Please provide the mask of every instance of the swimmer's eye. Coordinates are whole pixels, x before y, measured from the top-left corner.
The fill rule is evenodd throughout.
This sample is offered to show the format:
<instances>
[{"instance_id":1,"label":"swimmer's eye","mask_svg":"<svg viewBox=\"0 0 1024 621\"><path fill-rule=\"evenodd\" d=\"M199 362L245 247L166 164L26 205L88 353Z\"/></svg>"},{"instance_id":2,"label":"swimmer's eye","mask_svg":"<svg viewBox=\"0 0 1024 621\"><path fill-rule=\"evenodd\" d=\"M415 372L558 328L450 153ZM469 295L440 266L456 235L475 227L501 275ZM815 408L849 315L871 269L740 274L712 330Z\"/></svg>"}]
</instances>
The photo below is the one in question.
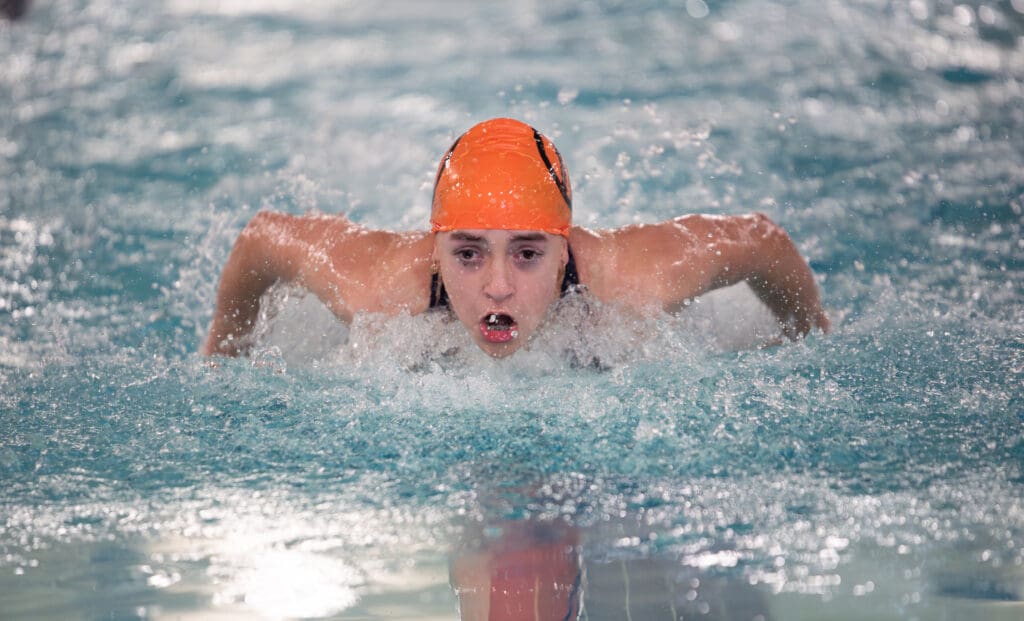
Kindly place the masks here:
<instances>
[{"instance_id":1,"label":"swimmer's eye","mask_svg":"<svg viewBox=\"0 0 1024 621\"><path fill-rule=\"evenodd\" d=\"M530 248L525 248L520 250L515 254L515 258L522 263L532 263L538 261L544 254L542 251Z\"/></svg>"},{"instance_id":2,"label":"swimmer's eye","mask_svg":"<svg viewBox=\"0 0 1024 621\"><path fill-rule=\"evenodd\" d=\"M470 265L478 262L481 258L480 252L474 248L460 248L453 251L453 255L461 264Z\"/></svg>"}]
</instances>

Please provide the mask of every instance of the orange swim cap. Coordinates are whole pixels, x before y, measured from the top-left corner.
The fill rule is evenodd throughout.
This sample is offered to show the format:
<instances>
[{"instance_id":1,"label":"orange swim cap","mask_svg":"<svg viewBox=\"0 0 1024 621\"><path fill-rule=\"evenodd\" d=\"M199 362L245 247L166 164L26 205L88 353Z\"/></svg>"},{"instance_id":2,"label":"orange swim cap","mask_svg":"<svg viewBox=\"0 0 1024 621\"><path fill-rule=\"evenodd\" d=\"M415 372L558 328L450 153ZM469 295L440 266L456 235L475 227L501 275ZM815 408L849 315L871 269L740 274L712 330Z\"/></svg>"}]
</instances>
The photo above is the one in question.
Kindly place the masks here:
<instances>
[{"instance_id":1,"label":"orange swim cap","mask_svg":"<svg viewBox=\"0 0 1024 621\"><path fill-rule=\"evenodd\" d=\"M435 182L431 217L432 233L464 229L534 230L568 237L571 220L571 190L568 175L561 157L553 143L529 125L513 119L499 118L478 123L456 140L440 163Z\"/></svg>"}]
</instances>

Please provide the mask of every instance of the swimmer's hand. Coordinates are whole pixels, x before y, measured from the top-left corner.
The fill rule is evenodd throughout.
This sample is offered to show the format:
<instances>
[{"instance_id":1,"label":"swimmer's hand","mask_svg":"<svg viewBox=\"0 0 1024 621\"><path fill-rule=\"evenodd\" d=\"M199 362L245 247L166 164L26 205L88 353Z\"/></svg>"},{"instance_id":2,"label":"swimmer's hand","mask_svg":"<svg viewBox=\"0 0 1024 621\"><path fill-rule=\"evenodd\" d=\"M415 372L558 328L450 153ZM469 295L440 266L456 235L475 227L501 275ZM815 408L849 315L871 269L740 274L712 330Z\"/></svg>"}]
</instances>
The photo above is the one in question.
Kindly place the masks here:
<instances>
[{"instance_id":1,"label":"swimmer's hand","mask_svg":"<svg viewBox=\"0 0 1024 621\"><path fill-rule=\"evenodd\" d=\"M830 330L830 323L828 318L824 311L819 308L813 311L790 316L785 320L779 321L784 335L791 340L798 340L806 335L816 328L820 330L823 334L828 334Z\"/></svg>"}]
</instances>

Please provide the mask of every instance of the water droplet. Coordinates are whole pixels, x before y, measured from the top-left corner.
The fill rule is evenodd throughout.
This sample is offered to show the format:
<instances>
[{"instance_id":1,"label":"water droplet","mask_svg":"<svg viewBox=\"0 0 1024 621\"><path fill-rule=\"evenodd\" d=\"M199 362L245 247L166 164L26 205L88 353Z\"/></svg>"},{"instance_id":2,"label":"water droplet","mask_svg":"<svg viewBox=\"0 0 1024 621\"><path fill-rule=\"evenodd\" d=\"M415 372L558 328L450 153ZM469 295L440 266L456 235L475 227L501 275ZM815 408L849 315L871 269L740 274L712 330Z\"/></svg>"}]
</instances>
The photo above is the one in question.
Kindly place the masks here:
<instances>
[{"instance_id":1,"label":"water droplet","mask_svg":"<svg viewBox=\"0 0 1024 621\"><path fill-rule=\"evenodd\" d=\"M709 14L709 9L707 4L702 0L687 0L686 5L686 12L692 17L696 19L701 19L705 17Z\"/></svg>"}]
</instances>

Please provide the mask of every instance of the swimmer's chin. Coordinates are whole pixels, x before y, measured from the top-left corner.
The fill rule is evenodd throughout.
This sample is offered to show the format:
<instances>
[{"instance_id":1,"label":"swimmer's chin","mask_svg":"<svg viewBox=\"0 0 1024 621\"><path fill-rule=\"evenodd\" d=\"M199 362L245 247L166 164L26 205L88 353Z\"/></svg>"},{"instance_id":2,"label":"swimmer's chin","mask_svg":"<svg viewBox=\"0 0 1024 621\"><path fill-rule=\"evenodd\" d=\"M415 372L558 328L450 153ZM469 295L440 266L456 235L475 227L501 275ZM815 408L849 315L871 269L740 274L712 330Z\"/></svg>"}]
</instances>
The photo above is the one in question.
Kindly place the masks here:
<instances>
[{"instance_id":1,"label":"swimmer's chin","mask_svg":"<svg viewBox=\"0 0 1024 621\"><path fill-rule=\"evenodd\" d=\"M492 358L497 359L503 359L511 356L522 349L526 345L526 341L521 334L516 334L513 338L504 342L493 342L486 339L482 336L474 340L479 349Z\"/></svg>"},{"instance_id":2,"label":"swimmer's chin","mask_svg":"<svg viewBox=\"0 0 1024 621\"><path fill-rule=\"evenodd\" d=\"M495 359L504 359L514 354L522 348L522 344L517 337L511 341L499 344L493 343L478 343L478 347L486 354Z\"/></svg>"}]
</instances>

